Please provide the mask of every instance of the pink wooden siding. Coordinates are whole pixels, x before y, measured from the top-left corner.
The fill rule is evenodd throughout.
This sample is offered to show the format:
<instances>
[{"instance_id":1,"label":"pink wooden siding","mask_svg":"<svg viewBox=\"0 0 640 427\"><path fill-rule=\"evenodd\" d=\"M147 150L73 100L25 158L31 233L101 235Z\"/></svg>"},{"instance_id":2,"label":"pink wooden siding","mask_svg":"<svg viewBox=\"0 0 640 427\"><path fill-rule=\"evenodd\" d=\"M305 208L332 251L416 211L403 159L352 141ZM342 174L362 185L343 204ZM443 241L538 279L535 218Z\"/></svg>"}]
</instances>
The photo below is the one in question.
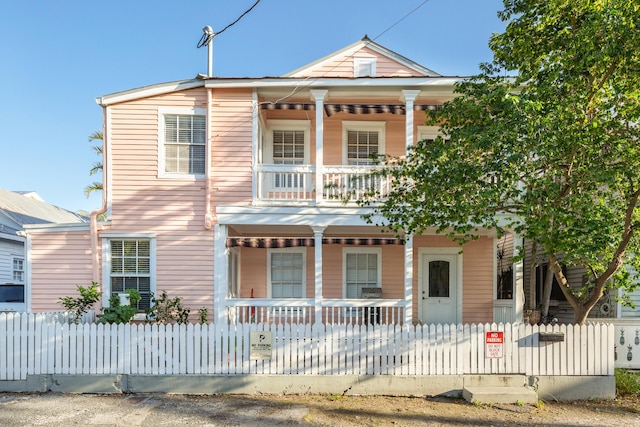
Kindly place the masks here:
<instances>
[{"instance_id":1,"label":"pink wooden siding","mask_svg":"<svg viewBox=\"0 0 640 427\"><path fill-rule=\"evenodd\" d=\"M212 195L214 205L226 205L239 204L246 205L251 202L252 174L251 170L252 158L252 94L250 90L237 91L225 90L214 90L213 94L214 100L212 108L212 180L213 184Z\"/></svg>"},{"instance_id":2,"label":"pink wooden siding","mask_svg":"<svg viewBox=\"0 0 640 427\"><path fill-rule=\"evenodd\" d=\"M303 74L298 75L302 77L353 77L354 73L354 57L361 56L367 56L376 58L376 77L398 77L421 76L423 75L387 57L383 56L368 48L365 47L353 53L335 58L330 61L319 64Z\"/></svg>"},{"instance_id":3,"label":"pink wooden siding","mask_svg":"<svg viewBox=\"0 0 640 427\"><path fill-rule=\"evenodd\" d=\"M480 322L493 322L493 261L493 238L487 237L481 237L477 240L466 244L462 249L463 276L462 280L463 312L463 323ZM445 247L460 248L456 243L443 236L420 236L414 238L413 245L414 249L413 290L413 318L418 319L419 289L419 264L418 249L422 247L426 248Z\"/></svg>"},{"instance_id":4,"label":"pink wooden siding","mask_svg":"<svg viewBox=\"0 0 640 427\"><path fill-rule=\"evenodd\" d=\"M124 103L111 107L112 200L111 226L104 230L111 233L153 233L156 237L156 290L158 294L165 290L170 297L182 297L185 305L195 313L198 307L207 307L211 317L213 306L213 232L204 229L204 217L206 212L205 193L205 183L203 179L180 179L158 178L158 140L159 136L158 107L206 108L206 93L204 89L194 89L186 91Z\"/></svg>"},{"instance_id":5,"label":"pink wooden siding","mask_svg":"<svg viewBox=\"0 0 640 427\"><path fill-rule=\"evenodd\" d=\"M78 296L77 285L90 286L92 278L90 241L88 231L75 231L71 232L39 232L31 235L32 248L31 255L31 268L32 282L31 293L32 297L31 306L32 312L62 311L63 307L59 303L59 298L65 296Z\"/></svg>"},{"instance_id":6,"label":"pink wooden siding","mask_svg":"<svg viewBox=\"0 0 640 427\"><path fill-rule=\"evenodd\" d=\"M487 237L482 237L477 240L469 243L464 247L463 258L463 323L484 323L493 321L493 292L494 274L493 265L494 259L493 242L493 238Z\"/></svg>"}]
</instances>

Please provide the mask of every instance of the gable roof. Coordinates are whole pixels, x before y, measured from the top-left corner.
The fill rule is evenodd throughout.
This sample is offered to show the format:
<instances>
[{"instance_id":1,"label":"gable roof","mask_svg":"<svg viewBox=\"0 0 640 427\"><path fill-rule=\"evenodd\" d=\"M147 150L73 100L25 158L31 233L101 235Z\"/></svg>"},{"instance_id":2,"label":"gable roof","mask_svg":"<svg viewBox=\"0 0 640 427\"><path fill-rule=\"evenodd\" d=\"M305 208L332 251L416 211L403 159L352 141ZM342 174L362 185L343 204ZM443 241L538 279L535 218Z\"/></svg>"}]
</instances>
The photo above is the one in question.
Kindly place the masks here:
<instances>
[{"instance_id":1,"label":"gable roof","mask_svg":"<svg viewBox=\"0 0 640 427\"><path fill-rule=\"evenodd\" d=\"M441 87L449 93L453 90L453 85L464 77L445 77L373 41L366 36L364 38L333 53L284 75L276 77L212 77L199 74L196 78L150 85L109 94L96 98L96 102L103 107L133 100L201 87L232 88L265 88L293 86L299 85L301 80L305 80L305 87L310 89L315 88L354 86L361 85L370 88L390 85L420 87ZM387 72L377 77L365 77L353 78L353 61L356 56L374 57L386 66ZM337 65L341 67L341 72L335 71ZM351 67L350 74L344 71Z\"/></svg>"},{"instance_id":2,"label":"gable roof","mask_svg":"<svg viewBox=\"0 0 640 427\"><path fill-rule=\"evenodd\" d=\"M88 222L86 218L67 210L36 199L29 195L25 195L7 190L0 189L0 232L8 234L17 234L17 232L22 230L24 225L31 224L64 223L83 223Z\"/></svg>"},{"instance_id":3,"label":"gable roof","mask_svg":"<svg viewBox=\"0 0 640 427\"><path fill-rule=\"evenodd\" d=\"M286 74L282 77L304 77L310 75L324 65L337 61L342 61L348 57L352 57L361 52L372 51L415 72L414 76L435 77L440 77L441 75L379 44L370 39L365 35L362 39L337 51Z\"/></svg>"}]
</instances>

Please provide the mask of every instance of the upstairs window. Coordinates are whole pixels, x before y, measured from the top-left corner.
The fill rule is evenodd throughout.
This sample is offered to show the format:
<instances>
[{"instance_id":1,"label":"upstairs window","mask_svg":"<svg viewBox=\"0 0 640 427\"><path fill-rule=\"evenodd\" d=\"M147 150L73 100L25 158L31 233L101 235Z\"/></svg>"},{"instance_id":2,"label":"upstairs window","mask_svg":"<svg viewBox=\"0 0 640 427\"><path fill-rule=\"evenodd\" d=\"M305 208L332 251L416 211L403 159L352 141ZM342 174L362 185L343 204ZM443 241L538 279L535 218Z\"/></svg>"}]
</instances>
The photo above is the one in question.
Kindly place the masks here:
<instances>
[{"instance_id":1,"label":"upstairs window","mask_svg":"<svg viewBox=\"0 0 640 427\"><path fill-rule=\"evenodd\" d=\"M376 77L376 57L354 57L354 77Z\"/></svg>"},{"instance_id":2,"label":"upstairs window","mask_svg":"<svg viewBox=\"0 0 640 427\"><path fill-rule=\"evenodd\" d=\"M378 158L384 151L384 124L370 122L345 122L344 126L345 132L344 136L345 140L346 165L370 165L375 163Z\"/></svg>"},{"instance_id":3,"label":"upstairs window","mask_svg":"<svg viewBox=\"0 0 640 427\"><path fill-rule=\"evenodd\" d=\"M161 113L161 120L163 128L160 151L160 175L166 177L187 177L192 176L201 177L205 175L206 155L206 116L202 114L175 114L171 112Z\"/></svg>"}]
</instances>

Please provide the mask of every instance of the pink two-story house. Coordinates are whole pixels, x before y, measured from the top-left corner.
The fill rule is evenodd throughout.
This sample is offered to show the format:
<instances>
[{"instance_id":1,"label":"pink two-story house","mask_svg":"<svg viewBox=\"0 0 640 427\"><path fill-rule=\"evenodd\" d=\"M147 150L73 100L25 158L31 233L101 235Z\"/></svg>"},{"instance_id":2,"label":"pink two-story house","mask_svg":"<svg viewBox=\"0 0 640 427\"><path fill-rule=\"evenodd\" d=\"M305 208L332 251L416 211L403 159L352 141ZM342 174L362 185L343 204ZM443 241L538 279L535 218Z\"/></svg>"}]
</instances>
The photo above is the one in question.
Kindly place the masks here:
<instances>
[{"instance_id":1,"label":"pink two-story house","mask_svg":"<svg viewBox=\"0 0 640 427\"><path fill-rule=\"evenodd\" d=\"M425 110L433 109L454 96L452 87L459 77L444 77L366 38L281 77L227 78L200 75L194 79L153 85L99 97L104 117L104 207L92 215L92 223L28 227L27 308L34 312L59 310L58 297L76 294L76 284L101 283L104 306L110 294L133 288L141 292L140 310L149 305L151 293L182 297L194 314L198 307L207 307L209 321L365 321L408 323L514 322L522 319L523 298L521 264L510 264L516 235L501 241L491 230L462 247L437 233L397 237L365 222L361 215L368 210L352 202L371 185L384 190L390 184L383 178L372 179L367 173L376 167L376 155L402 156L418 140L436 137L438 128L425 126ZM99 223L95 217L105 211L108 220Z\"/></svg>"}]
</instances>

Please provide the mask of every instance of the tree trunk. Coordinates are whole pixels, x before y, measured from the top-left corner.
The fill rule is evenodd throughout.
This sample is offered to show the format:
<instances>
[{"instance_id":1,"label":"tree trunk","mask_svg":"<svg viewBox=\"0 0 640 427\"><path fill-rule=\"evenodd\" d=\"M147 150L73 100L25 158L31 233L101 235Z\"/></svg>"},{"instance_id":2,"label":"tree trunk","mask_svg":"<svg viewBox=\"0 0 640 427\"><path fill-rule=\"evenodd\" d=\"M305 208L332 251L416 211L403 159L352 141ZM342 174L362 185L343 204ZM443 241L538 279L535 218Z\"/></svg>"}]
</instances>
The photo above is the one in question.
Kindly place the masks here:
<instances>
[{"instance_id":1,"label":"tree trunk","mask_svg":"<svg viewBox=\"0 0 640 427\"><path fill-rule=\"evenodd\" d=\"M543 289L543 293L541 297L541 317L542 323L548 323L550 319L549 318L549 307L552 288L554 276L554 273L550 265L549 265L546 272L545 281Z\"/></svg>"}]
</instances>

